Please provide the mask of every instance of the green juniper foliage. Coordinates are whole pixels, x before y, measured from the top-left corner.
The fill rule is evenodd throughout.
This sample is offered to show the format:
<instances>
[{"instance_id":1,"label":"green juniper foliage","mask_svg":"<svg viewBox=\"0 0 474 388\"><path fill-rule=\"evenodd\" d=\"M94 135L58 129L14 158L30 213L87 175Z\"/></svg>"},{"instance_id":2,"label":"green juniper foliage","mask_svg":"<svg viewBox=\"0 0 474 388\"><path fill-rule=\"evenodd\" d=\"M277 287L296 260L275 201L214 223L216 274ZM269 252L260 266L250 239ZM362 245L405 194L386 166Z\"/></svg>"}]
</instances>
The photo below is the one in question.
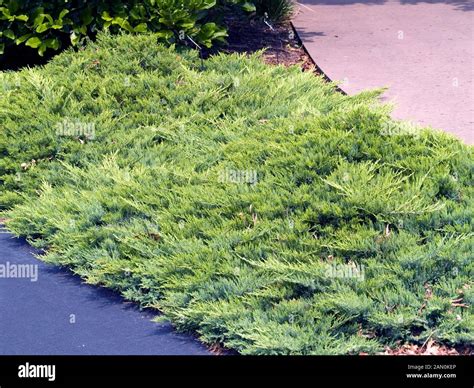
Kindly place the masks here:
<instances>
[{"instance_id":1,"label":"green juniper foliage","mask_svg":"<svg viewBox=\"0 0 474 388\"><path fill-rule=\"evenodd\" d=\"M473 222L474 218L473 149L446 134L427 129L387 134L386 128L397 125L388 117L388 108L376 104L377 91L350 97L337 93L332 85L298 68L265 66L257 56L218 55L207 60L203 71L196 53L157 45L152 35L101 36L81 52L64 51L44 67L1 73L0 126L0 202L10 230L27 237L35 246L47 249L41 259L70 268L92 284L99 284L121 292L127 299L160 309L179 330L197 332L205 343L219 343L245 354L331 354L376 353L399 342L424 343L429 337L449 346L474 343Z\"/></svg>"}]
</instances>

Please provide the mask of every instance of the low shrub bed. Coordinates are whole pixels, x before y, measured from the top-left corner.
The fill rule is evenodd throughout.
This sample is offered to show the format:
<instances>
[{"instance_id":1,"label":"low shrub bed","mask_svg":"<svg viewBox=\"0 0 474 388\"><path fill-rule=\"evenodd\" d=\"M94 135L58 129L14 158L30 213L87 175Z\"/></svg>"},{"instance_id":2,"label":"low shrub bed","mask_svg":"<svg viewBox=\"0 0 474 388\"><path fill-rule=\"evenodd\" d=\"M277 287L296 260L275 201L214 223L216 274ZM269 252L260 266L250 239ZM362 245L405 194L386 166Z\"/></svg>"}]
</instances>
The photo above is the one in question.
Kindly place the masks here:
<instances>
[{"instance_id":1,"label":"low shrub bed","mask_svg":"<svg viewBox=\"0 0 474 388\"><path fill-rule=\"evenodd\" d=\"M214 43L222 43L227 35L225 28L220 24L224 9L232 6L247 11L252 11L256 8L252 3L241 0L118 0L112 2L103 0L48 0L0 0L0 60L3 53L16 45L30 47L36 50L42 57L47 50L57 50L62 46L70 44L77 47L84 38L93 37L100 30L125 31L132 33L156 32L158 38L165 43L187 43L188 37L208 48Z\"/></svg>"},{"instance_id":2,"label":"low shrub bed","mask_svg":"<svg viewBox=\"0 0 474 388\"><path fill-rule=\"evenodd\" d=\"M0 104L0 200L8 228L45 251L42 260L69 268L89 282L117 290L130 300L159 309L179 330L197 332L204 343L218 343L244 354L340 354L377 353L401 343L423 344L429 339L448 346L472 344L474 339L473 236L474 202L472 149L446 134L412 128L390 120L387 108L376 104L377 91L350 97L337 93L332 85L300 69L268 66L255 57L217 55L205 61L203 70L195 52L157 46L155 37L144 35L111 37L102 33L96 42L79 52L63 52L42 68L0 73L2 89Z\"/></svg>"}]
</instances>

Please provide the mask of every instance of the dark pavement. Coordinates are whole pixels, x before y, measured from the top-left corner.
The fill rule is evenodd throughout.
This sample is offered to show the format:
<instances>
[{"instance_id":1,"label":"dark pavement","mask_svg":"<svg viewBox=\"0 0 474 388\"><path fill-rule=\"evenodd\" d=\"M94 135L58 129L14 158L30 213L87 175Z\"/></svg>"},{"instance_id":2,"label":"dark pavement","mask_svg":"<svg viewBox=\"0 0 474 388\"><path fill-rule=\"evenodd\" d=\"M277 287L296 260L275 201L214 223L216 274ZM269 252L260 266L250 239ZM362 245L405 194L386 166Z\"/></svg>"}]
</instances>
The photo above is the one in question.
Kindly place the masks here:
<instances>
[{"instance_id":1,"label":"dark pavement","mask_svg":"<svg viewBox=\"0 0 474 388\"><path fill-rule=\"evenodd\" d=\"M150 321L156 315L148 311L140 311L134 304L126 302L118 295L108 290L82 283L78 277L65 270L44 263L32 256L33 248L21 240L14 238L3 230L0 230L0 355L206 355L211 353L194 338L174 332L170 324L155 323ZM34 273L33 267L22 267L30 269L30 278L12 278L13 270L18 269L18 264L30 264L38 266L37 281L31 281ZM8 275L1 272L1 268L6 269L9 262Z\"/></svg>"}]
</instances>

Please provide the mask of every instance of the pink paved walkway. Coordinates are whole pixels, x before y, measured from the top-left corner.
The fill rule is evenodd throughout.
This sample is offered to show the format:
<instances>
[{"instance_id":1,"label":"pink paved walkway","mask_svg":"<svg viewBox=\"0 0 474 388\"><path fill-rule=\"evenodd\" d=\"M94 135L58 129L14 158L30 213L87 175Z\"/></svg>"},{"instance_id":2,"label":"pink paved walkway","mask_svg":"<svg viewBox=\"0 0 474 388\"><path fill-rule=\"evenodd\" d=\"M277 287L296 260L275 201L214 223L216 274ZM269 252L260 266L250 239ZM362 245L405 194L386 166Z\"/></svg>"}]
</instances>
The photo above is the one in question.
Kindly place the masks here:
<instances>
[{"instance_id":1,"label":"pink paved walkway","mask_svg":"<svg viewBox=\"0 0 474 388\"><path fill-rule=\"evenodd\" d=\"M394 102L396 106L393 116L448 131L470 144L474 144L474 0L422 0L299 0L299 12L293 22L295 27L310 55L330 79L342 81L341 88L351 95L365 89L389 86L385 100Z\"/></svg>"}]
</instances>

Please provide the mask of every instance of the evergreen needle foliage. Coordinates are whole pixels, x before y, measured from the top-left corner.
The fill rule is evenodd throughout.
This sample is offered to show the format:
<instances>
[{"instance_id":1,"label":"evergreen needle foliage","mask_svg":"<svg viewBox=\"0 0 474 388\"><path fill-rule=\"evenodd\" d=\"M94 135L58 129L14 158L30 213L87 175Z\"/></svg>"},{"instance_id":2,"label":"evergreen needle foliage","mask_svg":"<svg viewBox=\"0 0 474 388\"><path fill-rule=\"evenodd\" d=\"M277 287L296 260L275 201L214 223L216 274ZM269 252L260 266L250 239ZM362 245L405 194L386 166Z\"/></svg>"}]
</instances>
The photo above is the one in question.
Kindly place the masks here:
<instances>
[{"instance_id":1,"label":"evergreen needle foliage","mask_svg":"<svg viewBox=\"0 0 474 388\"><path fill-rule=\"evenodd\" d=\"M387 108L376 104L377 91L350 97L337 93L332 84L299 69L267 66L256 56L218 55L207 60L203 71L196 53L158 46L151 35L100 36L81 52L65 51L44 67L1 73L0 126L0 202L11 231L26 236L36 246L47 249L41 259L67 267L88 281L120 291L127 299L160 309L180 330L197 332L204 343L219 343L245 354L333 354L376 353L399 341L423 344L429 337L448 345L474 343L473 222L474 218L473 149L444 133L425 130L387 134L386 127L397 124L389 119Z\"/></svg>"}]
</instances>

